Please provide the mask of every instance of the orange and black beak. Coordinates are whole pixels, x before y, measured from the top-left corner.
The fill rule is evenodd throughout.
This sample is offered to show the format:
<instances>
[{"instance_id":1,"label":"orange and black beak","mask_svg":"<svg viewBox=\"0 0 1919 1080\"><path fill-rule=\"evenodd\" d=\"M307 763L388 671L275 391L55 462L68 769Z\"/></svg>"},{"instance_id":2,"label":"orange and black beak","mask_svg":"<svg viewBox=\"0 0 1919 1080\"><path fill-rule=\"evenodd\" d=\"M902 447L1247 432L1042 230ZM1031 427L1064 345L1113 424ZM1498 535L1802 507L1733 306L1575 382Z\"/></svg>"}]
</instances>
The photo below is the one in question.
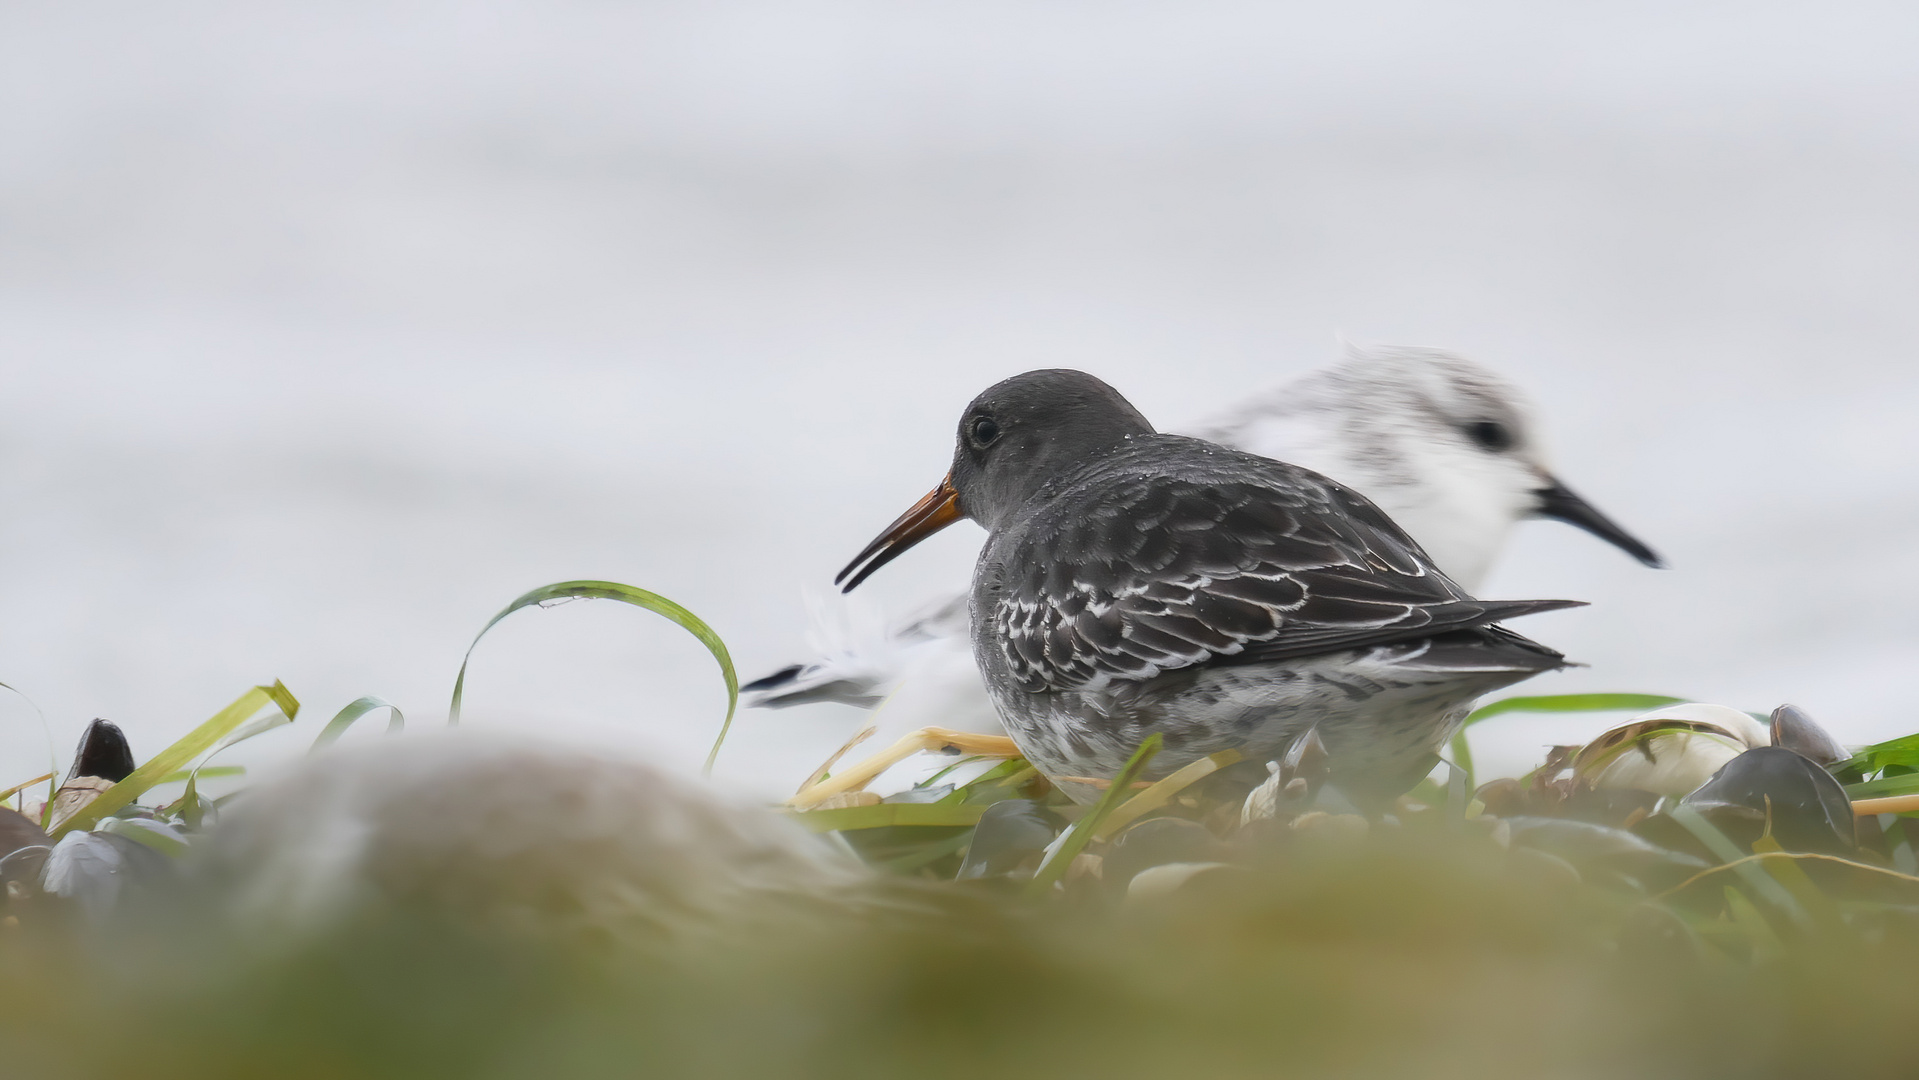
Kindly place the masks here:
<instances>
[{"instance_id":1,"label":"orange and black beak","mask_svg":"<svg viewBox=\"0 0 1919 1080\"><path fill-rule=\"evenodd\" d=\"M937 487L897 519L878 537L857 555L834 579L836 585L844 581L842 592L850 592L874 572L923 540L963 517L950 474Z\"/></svg>"}]
</instances>

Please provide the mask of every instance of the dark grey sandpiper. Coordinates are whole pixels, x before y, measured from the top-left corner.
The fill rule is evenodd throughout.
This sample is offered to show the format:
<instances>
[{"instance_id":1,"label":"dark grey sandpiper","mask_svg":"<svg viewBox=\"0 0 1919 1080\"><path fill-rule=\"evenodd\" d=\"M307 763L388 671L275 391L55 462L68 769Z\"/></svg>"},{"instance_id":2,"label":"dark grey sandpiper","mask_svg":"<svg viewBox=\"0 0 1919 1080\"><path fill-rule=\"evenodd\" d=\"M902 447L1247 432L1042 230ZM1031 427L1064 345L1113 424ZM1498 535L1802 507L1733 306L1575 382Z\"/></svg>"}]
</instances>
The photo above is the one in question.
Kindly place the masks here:
<instances>
[{"instance_id":1,"label":"dark grey sandpiper","mask_svg":"<svg viewBox=\"0 0 1919 1080\"><path fill-rule=\"evenodd\" d=\"M1567 664L1562 654L1493 624L1505 618L1577 605L1575 601L1479 601L1440 572L1420 547L1366 498L1316 473L1193 438L1161 434L1111 386L1081 371L1032 371L992 386L969 405L961 420L951 472L940 485L884 531L838 577L849 591L905 550L963 516L990 532L972 577L971 618L975 657L1007 729L1030 762L1050 777L1111 778L1150 733L1161 733L1165 745L1148 774L1156 777L1218 750L1236 749L1257 762L1279 756L1294 738L1317 726L1337 782L1351 790L1396 794L1415 783L1479 695ZM1062 788L1083 801L1098 795L1094 786L1069 782Z\"/></svg>"}]
</instances>

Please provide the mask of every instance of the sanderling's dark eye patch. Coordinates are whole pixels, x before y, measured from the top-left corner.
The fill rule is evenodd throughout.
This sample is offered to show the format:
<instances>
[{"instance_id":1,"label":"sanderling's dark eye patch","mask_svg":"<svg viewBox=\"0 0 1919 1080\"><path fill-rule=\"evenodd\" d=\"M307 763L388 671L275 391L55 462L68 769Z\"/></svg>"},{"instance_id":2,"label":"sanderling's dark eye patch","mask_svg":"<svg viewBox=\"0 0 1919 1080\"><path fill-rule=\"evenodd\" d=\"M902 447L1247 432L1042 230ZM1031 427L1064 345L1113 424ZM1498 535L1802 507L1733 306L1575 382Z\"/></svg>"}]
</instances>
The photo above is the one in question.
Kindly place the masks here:
<instances>
[{"instance_id":1,"label":"sanderling's dark eye patch","mask_svg":"<svg viewBox=\"0 0 1919 1080\"><path fill-rule=\"evenodd\" d=\"M1511 428L1496 421L1485 420L1471 423L1465 426L1466 435L1479 447L1489 452L1501 452L1511 449L1515 441Z\"/></svg>"},{"instance_id":2,"label":"sanderling's dark eye patch","mask_svg":"<svg viewBox=\"0 0 1919 1080\"><path fill-rule=\"evenodd\" d=\"M969 427L969 434L972 441L976 446L983 448L997 439L1000 434L1000 427L991 417L978 417L972 421Z\"/></svg>"}]
</instances>

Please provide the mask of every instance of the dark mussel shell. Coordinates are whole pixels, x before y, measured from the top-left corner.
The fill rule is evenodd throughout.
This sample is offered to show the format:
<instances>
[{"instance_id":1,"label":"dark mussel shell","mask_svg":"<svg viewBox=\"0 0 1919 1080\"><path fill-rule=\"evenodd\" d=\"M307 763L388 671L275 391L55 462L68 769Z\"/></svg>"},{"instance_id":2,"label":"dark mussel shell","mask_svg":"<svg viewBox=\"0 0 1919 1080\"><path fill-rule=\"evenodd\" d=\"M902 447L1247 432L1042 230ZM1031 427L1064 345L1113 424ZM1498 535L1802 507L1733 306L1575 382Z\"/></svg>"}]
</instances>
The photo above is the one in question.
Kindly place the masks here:
<instances>
[{"instance_id":1,"label":"dark mussel shell","mask_svg":"<svg viewBox=\"0 0 1919 1080\"><path fill-rule=\"evenodd\" d=\"M86 729L76 749L73 765L66 779L70 781L77 777L90 776L117 783L135 770L136 764L127 738L118 726L106 719L95 719Z\"/></svg>"},{"instance_id":2,"label":"dark mussel shell","mask_svg":"<svg viewBox=\"0 0 1919 1080\"><path fill-rule=\"evenodd\" d=\"M995 876L1014 870L1029 857L1043 851L1055 838L1057 830L1035 801L1023 799L1007 799L988 806L976 826L965 857L957 874L958 881Z\"/></svg>"},{"instance_id":3,"label":"dark mussel shell","mask_svg":"<svg viewBox=\"0 0 1919 1080\"><path fill-rule=\"evenodd\" d=\"M1857 845L1851 804L1842 786L1825 768L1795 751L1781 747L1761 747L1747 751L1724 766L1703 785L1681 801L1701 813L1732 840L1747 849L1769 826L1772 835L1786 850L1846 855Z\"/></svg>"},{"instance_id":4,"label":"dark mussel shell","mask_svg":"<svg viewBox=\"0 0 1919 1080\"><path fill-rule=\"evenodd\" d=\"M1773 711L1770 717L1770 730L1772 745L1794 751L1819 765L1829 767L1850 760L1852 755L1803 710L1790 704L1782 704Z\"/></svg>"}]
</instances>

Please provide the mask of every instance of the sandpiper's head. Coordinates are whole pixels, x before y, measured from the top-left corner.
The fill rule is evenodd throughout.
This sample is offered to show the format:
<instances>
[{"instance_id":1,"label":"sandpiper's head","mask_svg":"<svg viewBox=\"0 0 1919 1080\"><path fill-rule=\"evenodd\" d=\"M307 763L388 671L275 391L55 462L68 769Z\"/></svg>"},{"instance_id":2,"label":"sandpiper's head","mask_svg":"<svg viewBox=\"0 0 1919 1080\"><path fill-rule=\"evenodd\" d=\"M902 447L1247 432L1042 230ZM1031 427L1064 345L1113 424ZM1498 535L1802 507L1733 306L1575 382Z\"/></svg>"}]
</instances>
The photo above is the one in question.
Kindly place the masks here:
<instances>
[{"instance_id":1,"label":"sandpiper's head","mask_svg":"<svg viewBox=\"0 0 1919 1080\"><path fill-rule=\"evenodd\" d=\"M848 592L881 566L929 536L964 516L993 530L1051 480L1086 462L1090 456L1123 442L1128 436L1153 433L1152 425L1112 387L1091 375L1068 368L1031 371L998 383L973 399L961 417L951 471L939 486L912 507L860 553L836 578Z\"/></svg>"},{"instance_id":2,"label":"sandpiper's head","mask_svg":"<svg viewBox=\"0 0 1919 1080\"><path fill-rule=\"evenodd\" d=\"M1153 433L1153 426L1111 386L1086 373L1070 369L1045 369L1025 373L994 385L970 402L959 424L952 469L948 479L957 494L961 514L992 530L1033 496L1044 484L1086 462L1088 455L1118 444L1131 435Z\"/></svg>"},{"instance_id":3,"label":"sandpiper's head","mask_svg":"<svg viewBox=\"0 0 1919 1080\"><path fill-rule=\"evenodd\" d=\"M1568 522L1603 539L1650 566L1662 565L1653 551L1560 482L1551 470L1528 403L1518 388L1482 364L1450 352L1426 348L1349 346L1345 361L1334 371L1354 406L1346 410L1349 422L1371 430L1356 432L1352 444L1399 448L1362 464L1400 471L1425 490L1448 490L1447 504L1466 512L1474 509L1492 522L1511 522L1523 517L1548 517ZM1394 501L1380 489L1390 487L1396 477L1383 476L1357 484L1384 504ZM1418 536L1419 531L1410 520L1402 522Z\"/></svg>"}]
</instances>

